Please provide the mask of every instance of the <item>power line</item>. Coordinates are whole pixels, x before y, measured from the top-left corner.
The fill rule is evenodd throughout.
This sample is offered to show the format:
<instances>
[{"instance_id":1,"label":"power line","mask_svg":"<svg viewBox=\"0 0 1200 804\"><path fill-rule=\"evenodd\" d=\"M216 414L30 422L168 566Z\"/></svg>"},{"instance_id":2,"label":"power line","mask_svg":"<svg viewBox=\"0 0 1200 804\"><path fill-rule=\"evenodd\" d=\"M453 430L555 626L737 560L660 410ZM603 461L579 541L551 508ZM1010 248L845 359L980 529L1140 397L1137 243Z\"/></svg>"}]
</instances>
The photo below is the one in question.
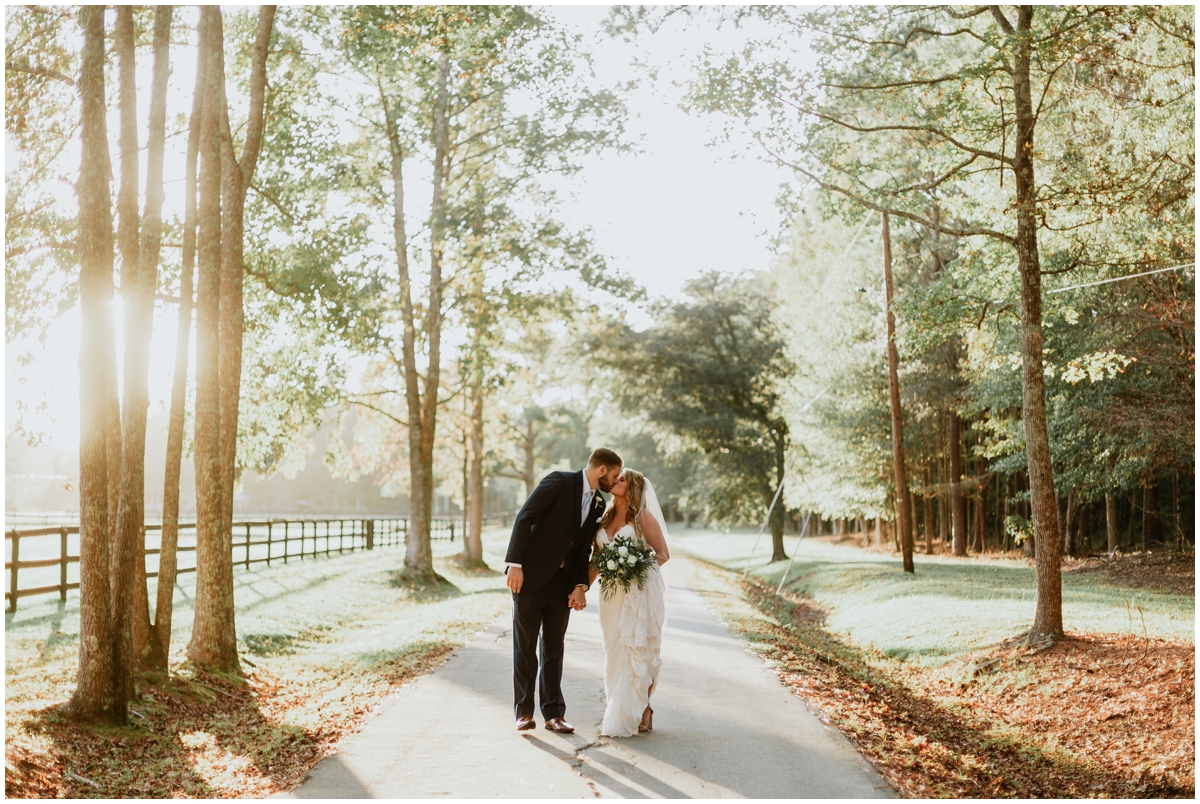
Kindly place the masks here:
<instances>
[{"instance_id":1,"label":"power line","mask_svg":"<svg viewBox=\"0 0 1200 804\"><path fill-rule=\"evenodd\" d=\"M1122 281L1129 279L1178 270L1183 268L1194 267L1194 262L1144 272L1130 275L1068 286L1047 291L1049 293L1059 293L1071 290Z\"/></svg>"}]
</instances>

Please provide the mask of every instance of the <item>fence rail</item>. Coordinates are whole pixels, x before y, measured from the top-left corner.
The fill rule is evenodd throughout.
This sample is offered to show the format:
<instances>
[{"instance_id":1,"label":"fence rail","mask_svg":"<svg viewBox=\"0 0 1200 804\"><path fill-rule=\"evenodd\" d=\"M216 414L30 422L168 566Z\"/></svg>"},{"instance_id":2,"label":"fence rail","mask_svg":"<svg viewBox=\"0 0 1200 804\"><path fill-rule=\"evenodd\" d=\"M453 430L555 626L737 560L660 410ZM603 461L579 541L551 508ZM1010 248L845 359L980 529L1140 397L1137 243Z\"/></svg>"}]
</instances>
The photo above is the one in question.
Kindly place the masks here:
<instances>
[{"instance_id":1,"label":"fence rail","mask_svg":"<svg viewBox=\"0 0 1200 804\"><path fill-rule=\"evenodd\" d=\"M231 552L234 566L248 569L254 564L290 561L405 544L410 524L409 518L365 518L347 519L330 518L326 519L267 519L233 522ZM18 598L55 593L65 602L68 591L79 588L78 571L70 572L71 565L79 563L79 525L11 529L5 532L8 557L5 563L8 611L16 611ZM195 559L188 564L182 560L185 555L196 551L196 524L180 523L177 547L177 574L195 572ZM146 577L157 577L161 544L149 544L162 533L160 524L145 525L144 560L151 560L146 569ZM431 539L451 542L462 534L461 519L456 517L433 517ZM512 520L508 513L484 517L484 528L504 527ZM39 583L35 586L19 587L21 571L26 571L26 583ZM58 568L57 583L47 583L53 576L52 568ZM21 559L23 543L29 559ZM36 576L31 582L28 570Z\"/></svg>"}]
</instances>

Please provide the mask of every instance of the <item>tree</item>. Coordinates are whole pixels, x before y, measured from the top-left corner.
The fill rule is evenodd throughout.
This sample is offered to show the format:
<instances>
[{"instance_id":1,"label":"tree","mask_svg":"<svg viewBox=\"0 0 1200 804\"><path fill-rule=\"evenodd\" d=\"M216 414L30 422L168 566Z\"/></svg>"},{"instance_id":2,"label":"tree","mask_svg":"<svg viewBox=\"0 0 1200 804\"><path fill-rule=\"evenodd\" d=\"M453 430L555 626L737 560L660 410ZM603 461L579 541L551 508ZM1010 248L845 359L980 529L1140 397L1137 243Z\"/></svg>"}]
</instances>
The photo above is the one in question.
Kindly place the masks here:
<instances>
[{"instance_id":1,"label":"tree","mask_svg":"<svg viewBox=\"0 0 1200 804\"><path fill-rule=\"evenodd\" d=\"M1051 242L1047 270L1057 272L1113 262L1083 230L1103 208L1154 191L1119 170L1120 181L1079 182L1097 166L1110 168L1119 151L1111 141L1065 136L1054 148L1073 152L1055 161L1044 140L1035 148L1038 126L1058 126L1079 94L1105 95L1112 84L1099 68L1117 51L1127 29L1147 16L1140 10L1018 8L1014 17L997 7L976 7L962 12L949 8L860 8L800 13L777 8L762 11L779 29L810 38L820 58L817 70L803 74L769 51L786 39L757 43L724 63L707 56L692 96L696 105L744 121L767 155L851 204L903 218L952 238L974 238L980 252L1002 259L996 247L1016 253L1022 353L1022 421L1038 554L1038 605L1029 639L1053 639L1062 634L1059 542L1043 373L1043 321L1041 232ZM1140 164L1166 175L1190 171L1159 151ZM997 192L984 181L1002 180L1007 173L1014 182ZM1068 74L1079 83L1069 92L1055 90ZM943 212L937 219L928 213L934 196ZM1092 72L1069 69L1080 62L1094 67ZM1046 170L1035 183L1035 162Z\"/></svg>"},{"instance_id":2,"label":"tree","mask_svg":"<svg viewBox=\"0 0 1200 804\"><path fill-rule=\"evenodd\" d=\"M110 164L107 137L105 99L103 6L86 6L77 13L83 36L78 85L81 105L78 245L80 266L79 295L82 314L80 360L81 399L80 488L80 647L77 686L66 711L83 720L124 723L126 715L126 700L114 686L115 662L110 605L109 566L117 513L109 508L108 475L120 469L109 465L109 442L120 437L119 421L112 416L116 401L115 335L112 314L113 280L113 226L109 192Z\"/></svg>"},{"instance_id":3,"label":"tree","mask_svg":"<svg viewBox=\"0 0 1200 804\"><path fill-rule=\"evenodd\" d=\"M206 86L206 49L201 43L197 49L196 79L188 128L185 176L183 233L176 349L169 414L165 462L162 523L154 624L146 664L151 670L167 671L170 650L173 603L177 567L181 462L183 453L189 350L194 299L197 223L197 169L203 98ZM200 24L200 42L204 42L203 17Z\"/></svg>"},{"instance_id":4,"label":"tree","mask_svg":"<svg viewBox=\"0 0 1200 804\"><path fill-rule=\"evenodd\" d=\"M640 333L623 324L589 344L596 362L611 373L611 388L622 409L629 413L644 411L654 425L697 446L706 456L715 476L707 498L714 518L734 520L764 516L785 474L790 431L783 410L783 386L795 370L772 318L774 309L769 288L711 273L684 286L689 300L674 305L660 303L653 312L656 325ZM774 560L787 559L783 547L784 509L777 505L770 516Z\"/></svg>"},{"instance_id":5,"label":"tree","mask_svg":"<svg viewBox=\"0 0 1200 804\"><path fill-rule=\"evenodd\" d=\"M459 278L469 288L473 272L514 261L510 255L493 252L483 261L468 256L472 241L494 243L501 239L491 221L481 232L478 223L504 196L504 189L524 194L523 182L540 171L574 169L572 156L611 142L620 134L620 106L609 93L578 90L572 42L524 8L416 9L359 6L344 14L341 51L356 73L369 83L372 141L388 144L381 162L367 146L361 179L364 196L388 212L396 275L379 279L395 292L376 298L375 323L360 336L360 349L387 360L404 397L403 415L387 414L406 428L411 516L404 574L416 582L436 581L429 538L434 486L434 461L443 355L442 332ZM433 164L429 223L422 243L410 242L410 223L405 210L405 164L423 153ZM542 91L542 110L533 115L516 113L504 100L514 87ZM422 272L411 257L422 244L429 266ZM379 176L379 164L388 165L386 176Z\"/></svg>"},{"instance_id":6,"label":"tree","mask_svg":"<svg viewBox=\"0 0 1200 804\"><path fill-rule=\"evenodd\" d=\"M913 545L912 511L905 462L903 416L901 405L898 372L899 357L895 337L895 319L892 307L894 294L893 285L891 242L888 217L885 212L882 217L883 263L884 268L887 335L887 351L889 386L889 401L893 450L893 466L897 514L897 524L899 529L904 572L914 572L912 553Z\"/></svg>"},{"instance_id":7,"label":"tree","mask_svg":"<svg viewBox=\"0 0 1200 804\"><path fill-rule=\"evenodd\" d=\"M223 20L219 9L204 6L205 89L199 139L199 164L197 322L197 383L195 445L197 489L197 562L196 615L187 655L196 664L226 670L238 669L232 577L232 500L236 471L237 426L242 364L244 258L243 253L244 208L247 188L253 176L261 146L266 93L266 65L275 12L274 6L262 6L259 13L252 64L249 116L241 158L237 157L229 120L225 84Z\"/></svg>"}]
</instances>

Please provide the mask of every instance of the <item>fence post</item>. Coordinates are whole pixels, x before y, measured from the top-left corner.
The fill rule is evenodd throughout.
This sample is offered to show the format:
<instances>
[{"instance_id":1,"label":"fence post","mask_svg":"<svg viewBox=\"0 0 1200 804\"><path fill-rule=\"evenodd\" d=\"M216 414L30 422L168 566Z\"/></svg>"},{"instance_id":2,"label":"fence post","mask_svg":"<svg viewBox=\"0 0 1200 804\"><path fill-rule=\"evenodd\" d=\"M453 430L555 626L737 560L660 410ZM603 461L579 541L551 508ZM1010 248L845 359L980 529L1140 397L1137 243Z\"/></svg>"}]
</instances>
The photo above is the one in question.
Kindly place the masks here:
<instances>
[{"instance_id":1,"label":"fence post","mask_svg":"<svg viewBox=\"0 0 1200 804\"><path fill-rule=\"evenodd\" d=\"M449 522L450 537L450 541L454 542L455 538L455 524L456 520L452 519Z\"/></svg>"},{"instance_id":2,"label":"fence post","mask_svg":"<svg viewBox=\"0 0 1200 804\"><path fill-rule=\"evenodd\" d=\"M247 524L245 540L245 556L244 567L248 570L250 566L250 530Z\"/></svg>"},{"instance_id":3,"label":"fence post","mask_svg":"<svg viewBox=\"0 0 1200 804\"><path fill-rule=\"evenodd\" d=\"M272 550L272 533L269 522L268 524L267 553L267 565L270 566ZM249 534L249 526L246 527Z\"/></svg>"},{"instance_id":4,"label":"fence post","mask_svg":"<svg viewBox=\"0 0 1200 804\"><path fill-rule=\"evenodd\" d=\"M9 611L15 612L17 608L18 577L19 555L19 531L15 529L11 531L12 537L12 558L10 580L10 587L11 593Z\"/></svg>"},{"instance_id":5,"label":"fence post","mask_svg":"<svg viewBox=\"0 0 1200 804\"><path fill-rule=\"evenodd\" d=\"M364 525L365 539L366 549L371 551L374 547L374 520L365 520Z\"/></svg>"},{"instance_id":6,"label":"fence post","mask_svg":"<svg viewBox=\"0 0 1200 804\"><path fill-rule=\"evenodd\" d=\"M344 541L344 527L345 521L340 519L339 524L339 554L343 553Z\"/></svg>"},{"instance_id":7,"label":"fence post","mask_svg":"<svg viewBox=\"0 0 1200 804\"><path fill-rule=\"evenodd\" d=\"M68 536L67 529L65 526L60 528L60 600L65 603L67 595L67 572Z\"/></svg>"}]
</instances>

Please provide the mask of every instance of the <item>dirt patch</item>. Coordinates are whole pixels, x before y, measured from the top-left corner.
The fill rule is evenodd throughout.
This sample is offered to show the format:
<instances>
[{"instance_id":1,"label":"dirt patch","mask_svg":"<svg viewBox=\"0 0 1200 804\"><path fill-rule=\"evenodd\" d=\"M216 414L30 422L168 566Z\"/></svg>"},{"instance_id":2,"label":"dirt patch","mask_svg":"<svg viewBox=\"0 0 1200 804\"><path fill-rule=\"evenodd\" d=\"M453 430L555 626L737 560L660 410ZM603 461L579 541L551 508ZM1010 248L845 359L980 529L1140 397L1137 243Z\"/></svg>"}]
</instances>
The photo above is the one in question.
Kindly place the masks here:
<instances>
[{"instance_id":1,"label":"dirt patch","mask_svg":"<svg viewBox=\"0 0 1200 804\"><path fill-rule=\"evenodd\" d=\"M1097 573L1114 585L1191 596L1195 596L1195 555L1190 552L1147 552L1107 557L1092 557L1064 563L1064 574Z\"/></svg>"}]
</instances>

